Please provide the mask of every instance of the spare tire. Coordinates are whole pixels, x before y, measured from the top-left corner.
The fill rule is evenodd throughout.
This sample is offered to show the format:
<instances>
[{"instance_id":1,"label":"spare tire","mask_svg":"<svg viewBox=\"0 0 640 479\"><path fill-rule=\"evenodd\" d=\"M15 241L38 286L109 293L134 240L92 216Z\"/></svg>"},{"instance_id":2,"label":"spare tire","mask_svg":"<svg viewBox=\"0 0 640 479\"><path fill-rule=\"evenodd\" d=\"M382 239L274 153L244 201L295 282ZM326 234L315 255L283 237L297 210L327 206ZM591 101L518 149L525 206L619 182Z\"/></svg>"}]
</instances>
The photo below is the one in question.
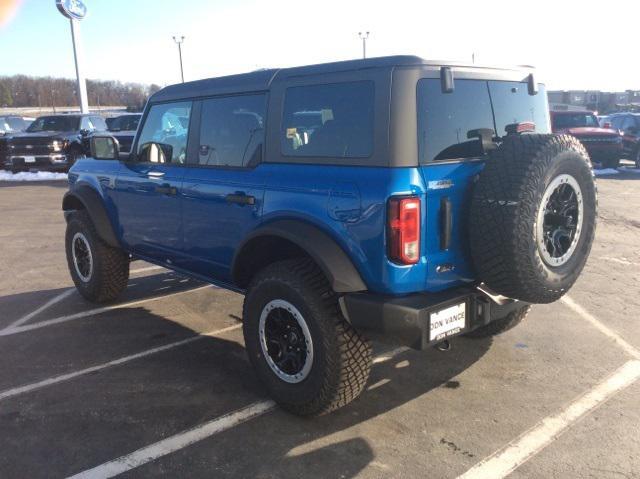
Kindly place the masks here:
<instances>
[{"instance_id":1,"label":"spare tire","mask_svg":"<svg viewBox=\"0 0 640 479\"><path fill-rule=\"evenodd\" d=\"M550 303L560 298L574 283L586 263L595 234L597 200L595 182L588 153L576 138L566 135L546 135L526 134L518 136L507 136L499 147L491 152L474 188L470 211L469 226L471 253L478 279L495 291L505 296L531 303Z\"/></svg>"}]
</instances>

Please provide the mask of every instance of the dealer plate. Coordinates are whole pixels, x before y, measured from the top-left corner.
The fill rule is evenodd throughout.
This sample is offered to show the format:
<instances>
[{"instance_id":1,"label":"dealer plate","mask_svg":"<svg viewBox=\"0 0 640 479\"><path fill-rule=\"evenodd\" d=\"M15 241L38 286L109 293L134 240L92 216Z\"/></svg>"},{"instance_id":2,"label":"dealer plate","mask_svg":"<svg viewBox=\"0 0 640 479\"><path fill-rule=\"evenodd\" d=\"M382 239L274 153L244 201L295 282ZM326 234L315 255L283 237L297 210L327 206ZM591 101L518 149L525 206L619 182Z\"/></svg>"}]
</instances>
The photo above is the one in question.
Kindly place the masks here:
<instances>
[{"instance_id":1,"label":"dealer plate","mask_svg":"<svg viewBox=\"0 0 640 479\"><path fill-rule=\"evenodd\" d=\"M35 156L24 156L24 162L27 163L35 163L36 161L36 160Z\"/></svg>"},{"instance_id":2,"label":"dealer plate","mask_svg":"<svg viewBox=\"0 0 640 479\"><path fill-rule=\"evenodd\" d=\"M458 333L465 328L466 322L466 303L463 302L430 314L430 341L441 340Z\"/></svg>"}]
</instances>

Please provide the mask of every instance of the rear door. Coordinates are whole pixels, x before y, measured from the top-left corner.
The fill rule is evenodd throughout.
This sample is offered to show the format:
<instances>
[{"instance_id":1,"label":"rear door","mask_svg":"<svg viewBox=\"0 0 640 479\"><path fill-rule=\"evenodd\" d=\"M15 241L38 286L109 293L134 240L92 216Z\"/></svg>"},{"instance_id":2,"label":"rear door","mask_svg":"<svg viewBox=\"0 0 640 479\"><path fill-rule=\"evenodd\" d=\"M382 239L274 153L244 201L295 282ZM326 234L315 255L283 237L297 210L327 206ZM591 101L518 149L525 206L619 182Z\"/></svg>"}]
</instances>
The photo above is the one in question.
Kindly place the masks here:
<instances>
[{"instance_id":1,"label":"rear door","mask_svg":"<svg viewBox=\"0 0 640 479\"><path fill-rule=\"evenodd\" d=\"M193 104L189 101L152 105L145 120L136 145L136 149L121 168L115 183L113 198L118 210L119 228L122 240L128 249L134 253L161 262L172 264L177 263L183 247L181 210L182 194L182 180L188 155L189 124Z\"/></svg>"},{"instance_id":2,"label":"rear door","mask_svg":"<svg viewBox=\"0 0 640 479\"><path fill-rule=\"evenodd\" d=\"M442 93L440 79L420 79L417 90L418 128L418 144L421 169L427 189L424 218L424 246L428 261L428 282L435 285L452 281L471 278L467 251L468 243L465 228L465 219L470 199L471 178L481 170L483 157L480 140L466 137L472 130L487 129L492 132L494 127L488 90L486 81L468 80L456 80L453 93Z\"/></svg>"},{"instance_id":3,"label":"rear door","mask_svg":"<svg viewBox=\"0 0 640 479\"><path fill-rule=\"evenodd\" d=\"M426 78L419 81L417 92L419 161L426 186L425 238L424 245L428 260L428 281L434 284L456 280L470 279L472 275L469 258L468 245L467 219L474 177L482 170L484 163L484 152L480 138L483 133L487 139L493 136L504 136L507 124L529 121L535 123L537 132L548 133L550 128L546 95L542 84L537 95L529 95L526 83L517 82L456 79L454 92L443 94L439 79Z\"/></svg>"},{"instance_id":4,"label":"rear door","mask_svg":"<svg viewBox=\"0 0 640 479\"><path fill-rule=\"evenodd\" d=\"M199 117L196 140L197 151L185 171L183 187L184 261L181 267L207 277L229 282L231 262L241 241L260 221L264 194L265 174L260 165L262 158L267 100L267 93L254 93L205 99L199 103L195 114Z\"/></svg>"}]
</instances>

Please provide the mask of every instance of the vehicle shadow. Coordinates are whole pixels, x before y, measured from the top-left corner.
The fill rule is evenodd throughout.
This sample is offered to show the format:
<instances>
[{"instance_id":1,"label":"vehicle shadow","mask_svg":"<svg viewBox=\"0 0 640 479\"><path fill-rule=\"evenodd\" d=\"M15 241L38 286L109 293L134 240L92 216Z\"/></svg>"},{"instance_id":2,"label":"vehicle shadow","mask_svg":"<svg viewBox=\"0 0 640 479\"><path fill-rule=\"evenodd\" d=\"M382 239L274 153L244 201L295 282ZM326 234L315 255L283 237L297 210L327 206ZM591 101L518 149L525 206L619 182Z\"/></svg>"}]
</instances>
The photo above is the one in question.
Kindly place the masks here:
<instances>
[{"instance_id":1,"label":"vehicle shadow","mask_svg":"<svg viewBox=\"0 0 640 479\"><path fill-rule=\"evenodd\" d=\"M73 291L68 297L46 309L43 313L35 316L28 322L30 323L63 315L72 314L104 306L113 306L134 301L138 301L190 290L201 287L205 284L170 271L163 271L152 275L136 277L131 277L126 289L120 297L115 301L98 305L85 300L77 291ZM71 287L18 293L0 297L0 329L35 311L46 303L69 290L75 287Z\"/></svg>"},{"instance_id":2,"label":"vehicle shadow","mask_svg":"<svg viewBox=\"0 0 640 479\"><path fill-rule=\"evenodd\" d=\"M76 378L64 383L21 395L19 401L4 401L0 410L0 477L30 477L59 476L79 472L197 426L254 402L267 399L267 394L250 367L238 330L233 339L205 336L191 343ZM405 351L386 361L374 364L368 386L359 399L339 411L319 418L299 418L278 409L226 431L223 439L216 435L132 471L130 475L147 477L156 475L210 477L213 469L218 477L354 477L375 460L375 453L368 439L373 432L367 421L401 407L439 387L457 387L450 381L481 358L490 347L492 341L458 338L449 353ZM47 365L60 363L73 371L95 364L96 348L109 350L131 335L140 345L134 353L150 348L149 341L157 346L194 335L193 329L166 316L150 312L143 305L119 309L126 321L97 321L59 336L51 333L39 335L28 343L33 362L43 375ZM4 348L2 369L8 374L16 361L9 348ZM392 424L395 432L409 431L409 424L397 419ZM410 422L420 421L428 426L432 412L426 410ZM216 311L227 320L240 311ZM334 437L346 430L355 431L357 437ZM376 345L378 352L390 349ZM23 378L14 365L17 377Z\"/></svg>"}]
</instances>

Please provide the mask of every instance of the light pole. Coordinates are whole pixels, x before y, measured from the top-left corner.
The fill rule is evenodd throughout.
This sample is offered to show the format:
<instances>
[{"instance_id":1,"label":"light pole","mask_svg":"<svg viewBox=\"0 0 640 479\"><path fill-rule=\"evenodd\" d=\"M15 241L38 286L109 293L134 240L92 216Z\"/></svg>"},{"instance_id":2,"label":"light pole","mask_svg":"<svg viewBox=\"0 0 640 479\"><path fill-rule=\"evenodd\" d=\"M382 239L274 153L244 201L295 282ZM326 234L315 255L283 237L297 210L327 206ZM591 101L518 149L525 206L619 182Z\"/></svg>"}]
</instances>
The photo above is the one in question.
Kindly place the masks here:
<instances>
[{"instance_id":1,"label":"light pole","mask_svg":"<svg viewBox=\"0 0 640 479\"><path fill-rule=\"evenodd\" d=\"M363 32L358 32L359 37L362 41L363 55L363 59L367 58L366 57L366 42L369 36L370 32L368 31L366 31L363 35Z\"/></svg>"},{"instance_id":2,"label":"light pole","mask_svg":"<svg viewBox=\"0 0 640 479\"><path fill-rule=\"evenodd\" d=\"M87 92L86 87L86 83L82 67L82 50L80 36L79 21L83 19L86 15L87 11L86 7L81 0L68 1L62 0L56 0L56 5L61 14L70 20L71 31L74 54L74 57L81 113L89 113Z\"/></svg>"},{"instance_id":3,"label":"light pole","mask_svg":"<svg viewBox=\"0 0 640 479\"><path fill-rule=\"evenodd\" d=\"M183 63L182 58L181 45L183 42L185 37L183 36L173 36L173 41L177 44L179 52L180 69L181 73L181 78L183 84L184 82Z\"/></svg>"}]
</instances>

